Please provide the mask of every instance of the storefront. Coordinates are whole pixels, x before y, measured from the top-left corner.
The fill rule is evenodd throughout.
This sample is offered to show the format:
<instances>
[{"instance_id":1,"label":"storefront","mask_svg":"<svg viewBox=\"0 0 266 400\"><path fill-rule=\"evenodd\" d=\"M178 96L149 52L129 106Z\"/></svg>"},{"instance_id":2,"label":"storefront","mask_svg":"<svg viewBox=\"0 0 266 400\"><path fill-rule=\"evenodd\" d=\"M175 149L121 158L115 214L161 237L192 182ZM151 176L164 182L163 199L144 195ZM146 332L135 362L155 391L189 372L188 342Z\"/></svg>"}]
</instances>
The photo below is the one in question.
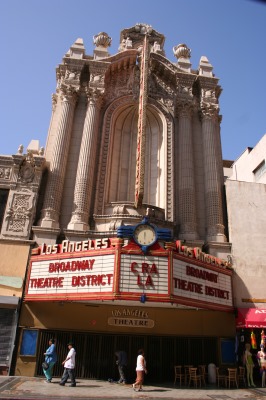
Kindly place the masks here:
<instances>
[{"instance_id":1,"label":"storefront","mask_svg":"<svg viewBox=\"0 0 266 400\"><path fill-rule=\"evenodd\" d=\"M14 296L0 296L0 345L1 343L0 352L0 375L8 375L11 367L12 358L13 354L15 339L18 317L19 298Z\"/></svg>"},{"instance_id":2,"label":"storefront","mask_svg":"<svg viewBox=\"0 0 266 400\"><path fill-rule=\"evenodd\" d=\"M255 369L258 375L258 365L256 357L257 352L260 350L260 345L262 344L266 347L266 337L265 333L266 329L266 308L237 308L236 324L237 332L238 361L241 365L243 361L243 355L245 348L245 343L250 343L251 347L251 351L253 355L254 365L255 363Z\"/></svg>"},{"instance_id":3,"label":"storefront","mask_svg":"<svg viewBox=\"0 0 266 400\"><path fill-rule=\"evenodd\" d=\"M14 373L14 369L16 342L16 333L18 324L18 320L23 293L25 271L29 258L31 249L29 241L15 240L0 240L0 318L0 375L11 375Z\"/></svg>"},{"instance_id":4,"label":"storefront","mask_svg":"<svg viewBox=\"0 0 266 400\"><path fill-rule=\"evenodd\" d=\"M121 238L103 238L76 242L64 241L59 245L42 245L33 251L29 268L25 296L20 321L20 346L16 374L33 375L43 374L40 367L44 351L51 335L56 338L59 357L64 358L67 343L70 339L75 342L78 354L77 369L77 376L104 379L115 377L116 371L114 360L114 352L121 347L127 351L129 360L129 379L134 373L137 349L144 346L150 367L151 376L158 376L161 381L172 380L173 366L178 363L183 364L190 363L194 365L223 362L222 352L227 340L233 340L235 332L231 281L233 272L227 262L204 253L200 248L190 248L183 245L180 241L170 242L155 240L145 249L135 241ZM55 369L55 374L59 376L63 371L59 363Z\"/></svg>"}]
</instances>

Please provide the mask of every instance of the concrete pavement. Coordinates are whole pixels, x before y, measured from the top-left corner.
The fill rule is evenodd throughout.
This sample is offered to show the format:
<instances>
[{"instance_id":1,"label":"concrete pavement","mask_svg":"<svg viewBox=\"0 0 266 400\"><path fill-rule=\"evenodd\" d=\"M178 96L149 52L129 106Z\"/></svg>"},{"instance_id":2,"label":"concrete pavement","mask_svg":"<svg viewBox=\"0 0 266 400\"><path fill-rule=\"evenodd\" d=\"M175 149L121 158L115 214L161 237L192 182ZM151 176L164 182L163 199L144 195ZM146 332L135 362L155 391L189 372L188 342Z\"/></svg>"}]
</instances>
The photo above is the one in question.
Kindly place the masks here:
<instances>
[{"instance_id":1,"label":"concrete pavement","mask_svg":"<svg viewBox=\"0 0 266 400\"><path fill-rule=\"evenodd\" d=\"M114 383L110 383L107 381L77 379L77 387L71 387L67 384L63 387L59 385L59 378L54 378L52 383L46 383L43 378L17 377L6 377L0 376L0 400L7 399L12 399L31 400L38 399L61 400L109 399L123 400L136 399L145 399L149 400L154 399L160 399L171 400L173 399L186 400L249 400L266 399L266 389L258 387L253 389L242 388L240 389L234 389L218 388L214 386L208 386L202 389L186 388L171 384L167 385L143 385L143 392L135 392L131 385L125 385Z\"/></svg>"}]
</instances>

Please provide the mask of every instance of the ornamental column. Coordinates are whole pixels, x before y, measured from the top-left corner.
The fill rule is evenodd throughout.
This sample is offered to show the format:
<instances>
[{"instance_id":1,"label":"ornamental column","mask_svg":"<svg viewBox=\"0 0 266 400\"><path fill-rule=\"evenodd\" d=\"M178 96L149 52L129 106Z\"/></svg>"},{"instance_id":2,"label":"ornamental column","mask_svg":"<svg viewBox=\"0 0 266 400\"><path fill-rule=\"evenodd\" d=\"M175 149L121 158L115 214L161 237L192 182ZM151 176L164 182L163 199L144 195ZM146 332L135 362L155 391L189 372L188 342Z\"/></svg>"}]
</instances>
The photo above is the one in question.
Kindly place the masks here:
<instances>
[{"instance_id":1,"label":"ornamental column","mask_svg":"<svg viewBox=\"0 0 266 400\"><path fill-rule=\"evenodd\" d=\"M71 220L67 228L73 230L86 231L90 228L88 223L92 197L94 173L95 169L97 148L98 136L98 129L101 105L102 103L102 96L100 91L96 90L88 90L87 92L88 100L87 109L82 137L75 185L74 200Z\"/></svg>"},{"instance_id":2,"label":"ornamental column","mask_svg":"<svg viewBox=\"0 0 266 400\"><path fill-rule=\"evenodd\" d=\"M59 220L60 210L66 166L73 121L75 105L77 98L76 90L71 86L62 84L60 87L61 111L56 135L53 146L53 151L50 164L50 168L43 208L41 214L41 219L39 225L46 228L59 228Z\"/></svg>"},{"instance_id":3,"label":"ornamental column","mask_svg":"<svg viewBox=\"0 0 266 400\"><path fill-rule=\"evenodd\" d=\"M226 238L224 234L225 230L223 218L223 201L222 192L223 182L219 162L220 158L217 150L219 147L217 131L217 126L219 117L218 112L219 110L218 105L210 103L202 103L201 109L202 123L203 149L203 154L205 178L206 219L207 235L207 241L225 242Z\"/></svg>"},{"instance_id":4,"label":"ornamental column","mask_svg":"<svg viewBox=\"0 0 266 400\"><path fill-rule=\"evenodd\" d=\"M195 185L194 168L193 153L192 130L192 123L193 107L191 103L180 102L177 107L178 117L179 139L179 169L178 167L179 175L179 207L180 229L179 237L182 239L193 240L198 238L197 227L196 204Z\"/></svg>"}]
</instances>

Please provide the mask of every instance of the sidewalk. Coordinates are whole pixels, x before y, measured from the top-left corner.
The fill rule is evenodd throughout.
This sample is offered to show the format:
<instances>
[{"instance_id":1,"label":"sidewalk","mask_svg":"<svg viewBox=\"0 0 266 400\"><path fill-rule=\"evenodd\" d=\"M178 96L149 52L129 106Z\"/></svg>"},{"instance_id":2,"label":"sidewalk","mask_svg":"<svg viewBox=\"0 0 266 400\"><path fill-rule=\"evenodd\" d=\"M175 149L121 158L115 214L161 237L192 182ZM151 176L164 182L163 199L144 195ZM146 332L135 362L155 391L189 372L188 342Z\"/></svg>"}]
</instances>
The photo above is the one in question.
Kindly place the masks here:
<instances>
[{"instance_id":1,"label":"sidewalk","mask_svg":"<svg viewBox=\"0 0 266 400\"><path fill-rule=\"evenodd\" d=\"M242 389L229 389L212 387L203 389L185 388L174 387L173 385L158 386L144 385L142 392L135 392L131 385L123 385L115 383L110 383L106 381L90 380L77 380L77 387L59 386L59 378L54 378L51 384L45 382L43 378L40 378L0 376L0 400L5 399L20 399L24 400L32 399L67 400L102 399L118 399L122 400L137 399L158 399L201 400L228 400L232 399L241 400L245 400L266 399L266 388Z\"/></svg>"}]
</instances>

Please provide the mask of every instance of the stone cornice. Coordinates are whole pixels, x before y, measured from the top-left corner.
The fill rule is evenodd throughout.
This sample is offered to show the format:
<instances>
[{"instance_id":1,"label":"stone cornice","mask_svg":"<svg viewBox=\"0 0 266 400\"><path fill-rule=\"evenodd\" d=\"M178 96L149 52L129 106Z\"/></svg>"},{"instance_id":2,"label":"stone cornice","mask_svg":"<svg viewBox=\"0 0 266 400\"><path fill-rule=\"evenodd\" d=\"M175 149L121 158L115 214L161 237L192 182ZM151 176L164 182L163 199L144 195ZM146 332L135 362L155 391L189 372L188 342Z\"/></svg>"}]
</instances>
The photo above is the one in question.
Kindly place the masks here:
<instances>
[{"instance_id":1,"label":"stone cornice","mask_svg":"<svg viewBox=\"0 0 266 400\"><path fill-rule=\"evenodd\" d=\"M13 164L13 160L12 155L0 155L0 165L7 166L12 166Z\"/></svg>"},{"instance_id":2,"label":"stone cornice","mask_svg":"<svg viewBox=\"0 0 266 400\"><path fill-rule=\"evenodd\" d=\"M92 62L97 63L110 63L112 64L120 61L129 59L136 60L139 54L138 50L134 49L127 49L127 50L115 54L108 57L103 60L92 60Z\"/></svg>"},{"instance_id":3,"label":"stone cornice","mask_svg":"<svg viewBox=\"0 0 266 400\"><path fill-rule=\"evenodd\" d=\"M218 84L219 80L218 78L214 77L197 76L197 81L199 84L200 88L205 88L207 89L216 88Z\"/></svg>"},{"instance_id":4,"label":"stone cornice","mask_svg":"<svg viewBox=\"0 0 266 400\"><path fill-rule=\"evenodd\" d=\"M4 244L19 245L26 245L33 246L37 243L33 240L29 240L17 238L16 237L8 238L1 237L0 240L0 244Z\"/></svg>"},{"instance_id":5,"label":"stone cornice","mask_svg":"<svg viewBox=\"0 0 266 400\"><path fill-rule=\"evenodd\" d=\"M192 87L197 78L197 75L192 73L186 73L178 71L176 73L176 79L177 83L182 84L187 84Z\"/></svg>"},{"instance_id":6,"label":"stone cornice","mask_svg":"<svg viewBox=\"0 0 266 400\"><path fill-rule=\"evenodd\" d=\"M150 56L150 63L151 71L155 74L161 77L162 79L167 80L171 82L175 85L176 78L175 78L177 70L176 66L170 62L166 58L159 54L155 53L151 53Z\"/></svg>"}]
</instances>

